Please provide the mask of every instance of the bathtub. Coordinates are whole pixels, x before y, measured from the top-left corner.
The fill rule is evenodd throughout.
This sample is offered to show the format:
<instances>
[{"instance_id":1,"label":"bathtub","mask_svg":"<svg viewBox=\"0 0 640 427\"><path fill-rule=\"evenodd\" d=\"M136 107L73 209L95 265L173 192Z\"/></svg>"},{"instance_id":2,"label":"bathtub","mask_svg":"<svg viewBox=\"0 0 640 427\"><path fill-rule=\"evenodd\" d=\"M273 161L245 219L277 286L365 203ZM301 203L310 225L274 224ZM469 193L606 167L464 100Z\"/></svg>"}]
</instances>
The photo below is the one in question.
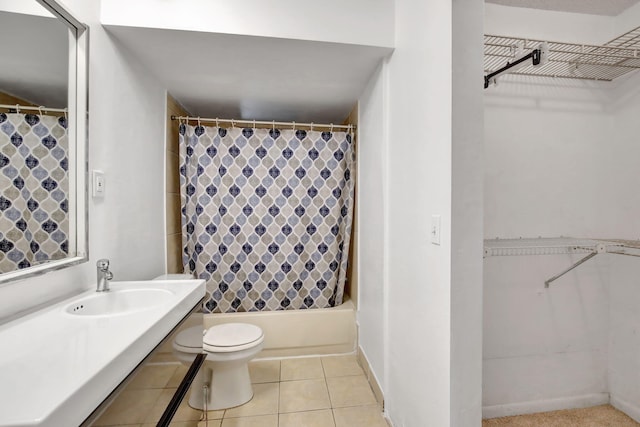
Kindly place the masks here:
<instances>
[{"instance_id":1,"label":"bathtub","mask_svg":"<svg viewBox=\"0 0 640 427\"><path fill-rule=\"evenodd\" d=\"M355 305L346 295L343 304L337 307L317 309L252 312L204 314L204 328L207 328L224 323L239 322L249 323L259 326L265 333L264 348L256 358L289 357L311 355L324 355L331 354L352 353L356 351L357 341L356 314Z\"/></svg>"}]
</instances>

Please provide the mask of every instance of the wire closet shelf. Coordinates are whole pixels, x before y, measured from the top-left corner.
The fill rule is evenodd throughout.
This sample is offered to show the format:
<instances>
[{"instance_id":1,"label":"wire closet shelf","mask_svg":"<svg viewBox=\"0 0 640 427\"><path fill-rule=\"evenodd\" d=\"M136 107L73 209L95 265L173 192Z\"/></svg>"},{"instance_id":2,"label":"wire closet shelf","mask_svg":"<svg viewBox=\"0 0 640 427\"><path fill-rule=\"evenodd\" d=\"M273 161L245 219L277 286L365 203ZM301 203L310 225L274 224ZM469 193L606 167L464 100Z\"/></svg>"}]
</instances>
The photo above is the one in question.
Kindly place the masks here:
<instances>
[{"instance_id":1,"label":"wire closet shelf","mask_svg":"<svg viewBox=\"0 0 640 427\"><path fill-rule=\"evenodd\" d=\"M545 287L548 288L551 283L597 255L606 253L640 257L640 240L631 240L609 239L611 240L566 237L550 238L541 238L495 239L484 239L484 257L509 256L551 255L572 254L586 254L586 255L558 274L545 281Z\"/></svg>"},{"instance_id":2,"label":"wire closet shelf","mask_svg":"<svg viewBox=\"0 0 640 427\"><path fill-rule=\"evenodd\" d=\"M542 43L548 43L548 55L547 62L542 65L536 66L532 64L513 71L513 73L522 75L591 80L611 81L630 72L640 69L640 27L639 27L603 45L593 45L556 42L495 35L484 35L484 69L487 74L495 71L514 59L517 46L523 47L525 51L535 49Z\"/></svg>"}]
</instances>

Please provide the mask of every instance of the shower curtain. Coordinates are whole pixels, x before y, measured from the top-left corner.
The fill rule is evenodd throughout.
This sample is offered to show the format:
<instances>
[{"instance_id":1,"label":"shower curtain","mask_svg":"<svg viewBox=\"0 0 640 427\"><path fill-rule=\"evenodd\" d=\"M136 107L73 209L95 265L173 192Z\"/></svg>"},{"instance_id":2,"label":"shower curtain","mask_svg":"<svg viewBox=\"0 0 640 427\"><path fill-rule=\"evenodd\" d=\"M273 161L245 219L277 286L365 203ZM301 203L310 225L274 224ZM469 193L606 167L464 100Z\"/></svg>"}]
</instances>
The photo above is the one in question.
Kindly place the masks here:
<instances>
[{"instance_id":1,"label":"shower curtain","mask_svg":"<svg viewBox=\"0 0 640 427\"><path fill-rule=\"evenodd\" d=\"M207 281L207 293L203 310L209 312L264 311L331 307L342 303L352 220L353 190L352 170L354 158L351 135L345 132L209 127L180 124L180 167L184 269Z\"/></svg>"},{"instance_id":2,"label":"shower curtain","mask_svg":"<svg viewBox=\"0 0 640 427\"><path fill-rule=\"evenodd\" d=\"M68 253L68 233L69 227L68 212L68 150L67 123L65 118L45 115L10 113L0 113L0 273L13 271L41 263L45 261L65 258Z\"/></svg>"}]
</instances>

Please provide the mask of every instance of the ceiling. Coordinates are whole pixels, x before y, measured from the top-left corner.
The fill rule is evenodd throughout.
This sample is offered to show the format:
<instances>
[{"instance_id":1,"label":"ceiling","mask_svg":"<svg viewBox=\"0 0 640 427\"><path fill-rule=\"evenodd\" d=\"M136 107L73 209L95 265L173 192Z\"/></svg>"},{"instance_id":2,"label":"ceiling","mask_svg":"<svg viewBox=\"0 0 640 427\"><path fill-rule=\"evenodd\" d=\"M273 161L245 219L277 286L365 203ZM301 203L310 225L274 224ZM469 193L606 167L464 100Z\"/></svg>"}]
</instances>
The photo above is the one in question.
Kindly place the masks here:
<instances>
[{"instance_id":1,"label":"ceiling","mask_svg":"<svg viewBox=\"0 0 640 427\"><path fill-rule=\"evenodd\" d=\"M151 70L172 95L193 115L202 117L328 123L341 123L347 116L362 93L371 75L391 49L378 47L357 45L211 33L116 26L105 26L107 30Z\"/></svg>"},{"instance_id":2,"label":"ceiling","mask_svg":"<svg viewBox=\"0 0 640 427\"><path fill-rule=\"evenodd\" d=\"M640 1L640 0L484 0L488 3L494 3L508 6L548 10L610 16L616 16Z\"/></svg>"}]
</instances>

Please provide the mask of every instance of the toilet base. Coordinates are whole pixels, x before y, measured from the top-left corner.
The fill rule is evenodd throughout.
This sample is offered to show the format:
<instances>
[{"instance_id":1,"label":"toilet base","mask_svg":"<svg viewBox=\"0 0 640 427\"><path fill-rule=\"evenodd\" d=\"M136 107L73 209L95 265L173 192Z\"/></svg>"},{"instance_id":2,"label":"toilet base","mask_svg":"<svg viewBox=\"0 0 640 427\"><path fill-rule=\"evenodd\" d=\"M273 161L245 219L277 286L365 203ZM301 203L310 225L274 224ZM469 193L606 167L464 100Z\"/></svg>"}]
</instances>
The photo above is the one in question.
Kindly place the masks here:
<instances>
[{"instance_id":1,"label":"toilet base","mask_svg":"<svg viewBox=\"0 0 640 427\"><path fill-rule=\"evenodd\" d=\"M207 370L203 365L200 371L196 375L191 385L188 403L189 406L195 409L204 410L204 402L205 396L204 389L205 379L207 375Z\"/></svg>"},{"instance_id":2,"label":"toilet base","mask_svg":"<svg viewBox=\"0 0 640 427\"><path fill-rule=\"evenodd\" d=\"M217 363L207 363L197 375L192 384L188 403L190 407L200 410L205 410L205 398L206 398L206 410L219 410L239 406L246 403L252 399L253 395L253 390L251 382L247 363ZM205 392L204 386L207 386L207 391Z\"/></svg>"}]
</instances>

